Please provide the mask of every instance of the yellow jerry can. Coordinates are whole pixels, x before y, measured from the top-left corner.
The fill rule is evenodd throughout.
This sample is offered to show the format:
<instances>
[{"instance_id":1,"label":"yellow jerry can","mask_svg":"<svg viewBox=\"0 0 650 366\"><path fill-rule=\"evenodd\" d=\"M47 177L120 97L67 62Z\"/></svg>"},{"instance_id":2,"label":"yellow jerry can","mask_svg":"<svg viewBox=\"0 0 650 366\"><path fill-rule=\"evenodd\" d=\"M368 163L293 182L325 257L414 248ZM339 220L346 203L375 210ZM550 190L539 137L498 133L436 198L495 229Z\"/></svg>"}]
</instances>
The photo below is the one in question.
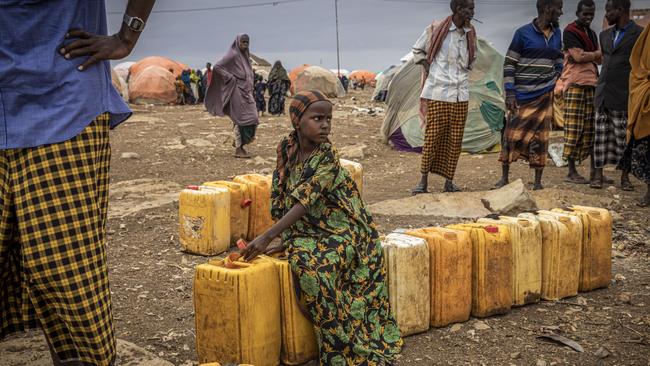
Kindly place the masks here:
<instances>
[{"instance_id":1,"label":"yellow jerry can","mask_svg":"<svg viewBox=\"0 0 650 366\"><path fill-rule=\"evenodd\" d=\"M247 363L259 366L277 366L280 361L281 338L280 319L280 293L278 277L274 264L268 261L257 259L250 263L234 261L229 263L228 259L239 254L233 253L225 260L219 259L197 266L194 281L194 304L196 328L196 342L199 362Z\"/></svg>"},{"instance_id":2,"label":"yellow jerry can","mask_svg":"<svg viewBox=\"0 0 650 366\"><path fill-rule=\"evenodd\" d=\"M251 241L271 227L274 223L271 217L271 201L272 177L267 175L255 174L247 174L234 177L233 182L246 184L252 201L249 214L249 218L248 231L246 239Z\"/></svg>"},{"instance_id":3,"label":"yellow jerry can","mask_svg":"<svg viewBox=\"0 0 650 366\"><path fill-rule=\"evenodd\" d=\"M497 225L474 223L447 226L457 230L464 230L470 234L473 252L472 257L472 317L486 317L509 312L513 302L512 297L512 267L511 263L512 253L512 246L510 242L510 236L507 226Z\"/></svg>"},{"instance_id":4,"label":"yellow jerry can","mask_svg":"<svg viewBox=\"0 0 650 366\"><path fill-rule=\"evenodd\" d=\"M363 167L360 163L353 161L344 159L340 159L341 166L345 168L349 173L357 185L358 190L361 195L363 192L364 181L363 178Z\"/></svg>"},{"instance_id":5,"label":"yellow jerry can","mask_svg":"<svg viewBox=\"0 0 650 366\"><path fill-rule=\"evenodd\" d=\"M612 265L611 258L612 236L612 219L611 215L607 209L581 206L573 206L567 210L558 209L552 210L561 212L579 217L583 225L583 235L579 291L583 292L606 287L608 286L611 280L611 275Z\"/></svg>"},{"instance_id":6,"label":"yellow jerry can","mask_svg":"<svg viewBox=\"0 0 650 366\"><path fill-rule=\"evenodd\" d=\"M434 327L443 327L450 324L467 321L470 316L472 304L472 247L469 235L463 231L437 227L408 230L405 234L421 238L427 241L429 253L430 325Z\"/></svg>"},{"instance_id":7,"label":"yellow jerry can","mask_svg":"<svg viewBox=\"0 0 650 366\"><path fill-rule=\"evenodd\" d=\"M570 296L574 296L578 293L582 240L582 226L580 221L577 217L546 211L539 211L537 215L526 213L518 215L521 217L539 221L542 233L542 285L541 298L547 300L558 300Z\"/></svg>"},{"instance_id":8,"label":"yellow jerry can","mask_svg":"<svg viewBox=\"0 0 650 366\"><path fill-rule=\"evenodd\" d=\"M280 287L280 293L282 342L281 357L282 363L288 365L299 365L318 358L319 351L313 324L303 313L300 308L296 294L291 269L288 261L286 257L280 256L271 257L267 256L261 256L261 259L269 261L275 265L277 271Z\"/></svg>"},{"instance_id":9,"label":"yellow jerry can","mask_svg":"<svg viewBox=\"0 0 650 366\"><path fill-rule=\"evenodd\" d=\"M402 336L406 336L427 331L430 323L430 311L429 250L425 239L402 234L393 233L386 236L382 241L382 245L384 256L384 262L387 272L387 281L390 305L398 324Z\"/></svg>"},{"instance_id":10,"label":"yellow jerry can","mask_svg":"<svg viewBox=\"0 0 650 366\"><path fill-rule=\"evenodd\" d=\"M206 189L196 186L189 186L189 188L181 191L179 199L179 240L184 250L193 253L203 255L216 255L226 251L229 247L230 241L230 195L227 189L223 188Z\"/></svg>"},{"instance_id":11,"label":"yellow jerry can","mask_svg":"<svg viewBox=\"0 0 650 366\"><path fill-rule=\"evenodd\" d=\"M508 227L510 234L510 239L512 246L512 275L513 305L519 306L532 303L539 302L541 295L542 271L542 236L539 221L522 218L502 216L497 220L489 219L480 219L476 222L485 224L502 225Z\"/></svg>"},{"instance_id":12,"label":"yellow jerry can","mask_svg":"<svg viewBox=\"0 0 650 366\"><path fill-rule=\"evenodd\" d=\"M207 182L203 184L203 186L210 187L224 187L228 189L230 193L230 227L231 239L230 246L234 245L240 239L246 239L248 234L250 207L252 203L247 184L231 182L229 181L217 181L213 182Z\"/></svg>"}]
</instances>

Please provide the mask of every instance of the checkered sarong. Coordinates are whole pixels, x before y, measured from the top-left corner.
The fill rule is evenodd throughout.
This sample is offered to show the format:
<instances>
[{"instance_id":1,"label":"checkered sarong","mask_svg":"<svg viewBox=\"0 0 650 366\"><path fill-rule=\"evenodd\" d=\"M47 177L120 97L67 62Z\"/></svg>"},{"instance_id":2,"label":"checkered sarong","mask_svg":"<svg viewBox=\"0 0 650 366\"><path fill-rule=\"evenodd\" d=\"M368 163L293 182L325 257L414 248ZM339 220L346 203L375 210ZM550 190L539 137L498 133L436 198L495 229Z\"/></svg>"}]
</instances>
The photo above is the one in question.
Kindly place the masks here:
<instances>
[{"instance_id":1,"label":"checkered sarong","mask_svg":"<svg viewBox=\"0 0 650 366\"><path fill-rule=\"evenodd\" d=\"M564 135L565 139L564 148L563 159L567 160L571 159L578 162L585 160L590 156L592 150L594 137L594 109L593 105L595 88L590 86L570 86L564 94Z\"/></svg>"},{"instance_id":2,"label":"checkered sarong","mask_svg":"<svg viewBox=\"0 0 650 366\"><path fill-rule=\"evenodd\" d=\"M455 102L457 103L428 100L427 105L426 128L423 149L422 149L421 172L423 174L434 173L451 180L454 176L461 150L464 131L468 110L468 102Z\"/></svg>"},{"instance_id":3,"label":"checkered sarong","mask_svg":"<svg viewBox=\"0 0 650 366\"><path fill-rule=\"evenodd\" d=\"M102 114L73 139L63 142L31 148L0 150L0 339L25 329L42 327L49 341L60 359L66 361L77 360L92 365L110 365L115 359L115 344L105 248L105 229L108 199L108 175L110 160L109 131L109 115Z\"/></svg>"},{"instance_id":4,"label":"checkered sarong","mask_svg":"<svg viewBox=\"0 0 650 366\"><path fill-rule=\"evenodd\" d=\"M618 165L624 153L627 146L626 138L627 120L627 111L611 111L604 108L598 111L596 115L595 126L594 153L594 164L596 168L602 168L606 165Z\"/></svg>"},{"instance_id":5,"label":"checkered sarong","mask_svg":"<svg viewBox=\"0 0 650 366\"><path fill-rule=\"evenodd\" d=\"M551 91L531 101L520 105L516 116L508 121L505 126L502 137L502 150L499 157L499 161L503 163L511 163L517 161L520 157L526 159L529 163L530 168L544 168L547 159L549 135L553 119L553 92Z\"/></svg>"}]
</instances>

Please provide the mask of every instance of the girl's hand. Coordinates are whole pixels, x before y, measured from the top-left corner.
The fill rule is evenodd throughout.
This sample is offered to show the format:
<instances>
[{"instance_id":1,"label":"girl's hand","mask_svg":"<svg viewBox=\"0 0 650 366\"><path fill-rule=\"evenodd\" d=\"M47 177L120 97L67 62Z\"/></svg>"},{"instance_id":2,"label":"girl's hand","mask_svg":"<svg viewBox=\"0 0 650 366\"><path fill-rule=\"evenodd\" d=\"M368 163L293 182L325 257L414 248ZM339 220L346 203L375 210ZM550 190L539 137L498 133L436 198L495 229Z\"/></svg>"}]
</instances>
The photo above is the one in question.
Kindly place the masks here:
<instances>
[{"instance_id":1,"label":"girl's hand","mask_svg":"<svg viewBox=\"0 0 650 366\"><path fill-rule=\"evenodd\" d=\"M244 249L240 251L240 253L245 261L251 260L265 252L271 240L266 237L262 235L263 236L259 236L249 243Z\"/></svg>"}]
</instances>

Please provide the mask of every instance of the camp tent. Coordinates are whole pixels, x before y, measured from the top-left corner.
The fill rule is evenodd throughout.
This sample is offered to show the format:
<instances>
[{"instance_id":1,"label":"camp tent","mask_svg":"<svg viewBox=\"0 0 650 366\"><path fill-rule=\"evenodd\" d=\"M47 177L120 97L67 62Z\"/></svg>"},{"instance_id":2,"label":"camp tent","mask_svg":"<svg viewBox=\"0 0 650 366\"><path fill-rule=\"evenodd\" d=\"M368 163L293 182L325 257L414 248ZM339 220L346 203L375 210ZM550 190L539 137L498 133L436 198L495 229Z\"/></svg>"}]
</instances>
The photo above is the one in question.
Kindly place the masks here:
<instances>
[{"instance_id":1,"label":"camp tent","mask_svg":"<svg viewBox=\"0 0 650 366\"><path fill-rule=\"evenodd\" d=\"M393 77L398 70L399 72L400 66L392 65L391 66L378 74L375 79L376 83L372 98L373 100L380 101L385 101L385 97L387 94L389 85L393 78Z\"/></svg>"},{"instance_id":2,"label":"camp tent","mask_svg":"<svg viewBox=\"0 0 650 366\"><path fill-rule=\"evenodd\" d=\"M483 39L479 39L477 43L477 59L470 74L470 98L468 115L463 140L463 150L472 153L477 153L488 150L499 144L500 140L500 134L498 130L502 128L505 110L502 69L504 57ZM419 115L421 79L421 66L414 64L412 58L408 58L407 62L403 64L395 74L388 88L387 111L381 130L385 142L389 143L399 150L414 151L421 151L424 135Z\"/></svg>"},{"instance_id":3,"label":"camp tent","mask_svg":"<svg viewBox=\"0 0 650 366\"><path fill-rule=\"evenodd\" d=\"M175 77L168 69L158 66L149 66L131 77L129 84L129 97L131 102L137 104L155 104L159 105L173 103L177 100L177 95L175 85Z\"/></svg>"},{"instance_id":4,"label":"camp tent","mask_svg":"<svg viewBox=\"0 0 650 366\"><path fill-rule=\"evenodd\" d=\"M370 85L374 87L376 74L371 71L365 70L356 70L352 72L351 71L349 78L354 81L364 81L366 85Z\"/></svg>"},{"instance_id":5,"label":"camp tent","mask_svg":"<svg viewBox=\"0 0 650 366\"><path fill-rule=\"evenodd\" d=\"M293 83L292 87L296 93L301 91L310 90L318 90L330 98L341 97L345 96L346 93L338 77L330 71L324 68L317 66L309 66L299 73Z\"/></svg>"},{"instance_id":6,"label":"camp tent","mask_svg":"<svg viewBox=\"0 0 650 366\"><path fill-rule=\"evenodd\" d=\"M127 61L128 62L124 62L116 64L113 68L113 69L117 74L119 76L125 80L128 80L129 72L130 67L135 64L135 62Z\"/></svg>"},{"instance_id":7,"label":"camp tent","mask_svg":"<svg viewBox=\"0 0 650 366\"><path fill-rule=\"evenodd\" d=\"M142 59L131 66L129 70L131 77L133 77L150 66L156 66L164 68L166 70L173 70L174 77L178 77L182 71L189 68L188 66L184 64L170 59L165 57L155 56L151 56Z\"/></svg>"},{"instance_id":8,"label":"camp tent","mask_svg":"<svg viewBox=\"0 0 650 366\"><path fill-rule=\"evenodd\" d=\"M128 89L126 81L113 69L111 69L111 77L112 83L114 87L122 97L126 100L128 100Z\"/></svg>"},{"instance_id":9,"label":"camp tent","mask_svg":"<svg viewBox=\"0 0 650 366\"><path fill-rule=\"evenodd\" d=\"M290 80L291 84L290 89L291 94L295 93L294 89L294 85L297 78L299 74L307 68L311 66L312 65L307 64L303 64L303 65L296 67L289 72L288 76Z\"/></svg>"}]
</instances>

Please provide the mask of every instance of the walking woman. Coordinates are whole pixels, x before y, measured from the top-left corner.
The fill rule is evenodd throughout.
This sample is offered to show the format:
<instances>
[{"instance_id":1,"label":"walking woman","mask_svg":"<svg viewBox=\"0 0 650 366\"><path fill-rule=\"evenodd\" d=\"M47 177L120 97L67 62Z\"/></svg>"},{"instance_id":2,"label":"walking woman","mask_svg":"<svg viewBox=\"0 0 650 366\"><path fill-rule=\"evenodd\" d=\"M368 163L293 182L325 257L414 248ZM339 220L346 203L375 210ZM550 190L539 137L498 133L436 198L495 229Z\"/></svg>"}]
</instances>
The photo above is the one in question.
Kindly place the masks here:
<instances>
[{"instance_id":1,"label":"walking woman","mask_svg":"<svg viewBox=\"0 0 650 366\"><path fill-rule=\"evenodd\" d=\"M269 113L272 115L279 115L285 113L285 100L286 94L290 87L291 83L286 70L279 60L274 63L268 78L268 88L270 97L269 102Z\"/></svg>"},{"instance_id":2,"label":"walking woman","mask_svg":"<svg viewBox=\"0 0 650 366\"><path fill-rule=\"evenodd\" d=\"M214 65L212 79L205 96L205 106L209 113L218 116L230 116L234 126L234 137L235 157L246 158L251 157L243 147L254 140L257 126L259 122L256 105L253 93L254 73L250 61L249 44L250 40L248 35L240 34L236 38L225 56Z\"/></svg>"},{"instance_id":3,"label":"walking woman","mask_svg":"<svg viewBox=\"0 0 650 366\"><path fill-rule=\"evenodd\" d=\"M273 176L272 205L271 214L277 222L270 229L251 242L242 252L245 261L265 252L269 254L278 248L267 248L275 237L282 235L284 249L286 248L293 275L300 290L300 301L313 322L319 345L320 365L352 365L381 366L391 364L403 344L398 327L390 309L385 281L386 273L380 241L370 213L366 208L355 183L346 169L340 165L338 154L328 139L331 128L332 103L319 91L306 91L296 94L291 103L289 111L294 131L280 142L277 149L277 166Z\"/></svg>"}]
</instances>

